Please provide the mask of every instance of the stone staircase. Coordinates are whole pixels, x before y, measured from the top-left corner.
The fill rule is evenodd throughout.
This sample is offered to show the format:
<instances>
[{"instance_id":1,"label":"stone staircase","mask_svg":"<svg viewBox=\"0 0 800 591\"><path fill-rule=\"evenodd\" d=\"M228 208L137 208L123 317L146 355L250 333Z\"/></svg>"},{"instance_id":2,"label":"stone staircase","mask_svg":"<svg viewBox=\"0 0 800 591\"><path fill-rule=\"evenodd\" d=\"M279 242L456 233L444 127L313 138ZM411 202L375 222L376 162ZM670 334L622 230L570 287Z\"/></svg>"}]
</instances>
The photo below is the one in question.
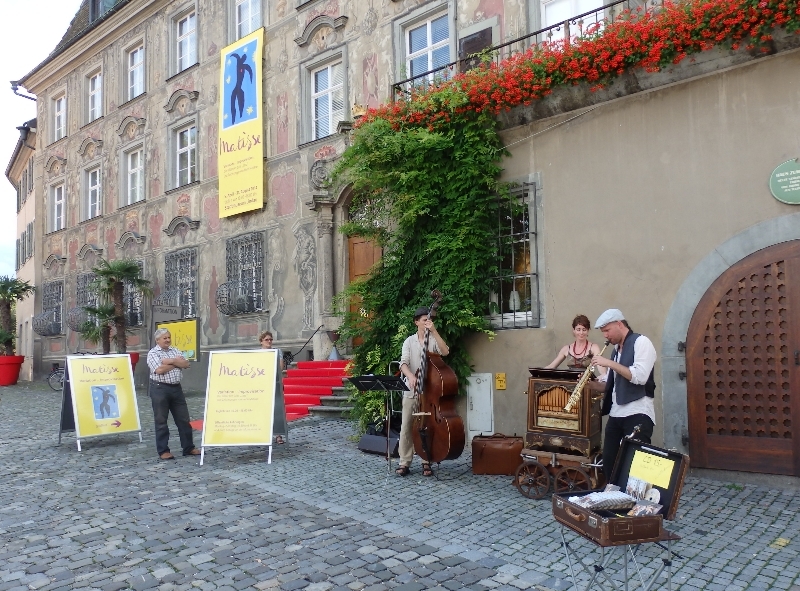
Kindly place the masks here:
<instances>
[{"instance_id":1,"label":"stone staircase","mask_svg":"<svg viewBox=\"0 0 800 591\"><path fill-rule=\"evenodd\" d=\"M309 414L334 418L342 417L344 413L351 409L346 405L347 399L343 385L343 381L346 376L345 370L348 360L337 361L303 361L297 362L296 367L288 369L283 381L287 420L293 420Z\"/></svg>"}]
</instances>

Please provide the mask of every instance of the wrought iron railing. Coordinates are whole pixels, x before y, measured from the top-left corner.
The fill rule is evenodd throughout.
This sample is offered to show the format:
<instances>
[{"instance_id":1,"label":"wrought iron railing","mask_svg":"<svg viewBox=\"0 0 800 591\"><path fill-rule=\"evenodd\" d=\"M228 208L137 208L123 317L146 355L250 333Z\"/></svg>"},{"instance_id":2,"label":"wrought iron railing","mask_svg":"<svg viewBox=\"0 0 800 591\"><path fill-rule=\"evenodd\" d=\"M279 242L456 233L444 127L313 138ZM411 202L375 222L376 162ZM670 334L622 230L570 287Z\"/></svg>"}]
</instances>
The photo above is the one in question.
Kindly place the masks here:
<instances>
[{"instance_id":1,"label":"wrought iron railing","mask_svg":"<svg viewBox=\"0 0 800 591\"><path fill-rule=\"evenodd\" d=\"M61 310L50 309L43 312L33 317L32 322L32 329L37 335L48 337L62 335Z\"/></svg>"},{"instance_id":2,"label":"wrought iron railing","mask_svg":"<svg viewBox=\"0 0 800 591\"><path fill-rule=\"evenodd\" d=\"M392 99L396 100L405 96L409 96L414 89L424 89L429 85L448 80L457 74L479 66L483 63L494 63L499 64L513 55L527 51L530 47L537 47L544 43L563 39L567 42L601 29L605 24L614 22L622 15L637 9L652 10L661 8L666 0L616 0L603 6L541 29L529 34L489 48L480 53L460 57L458 60L393 84L392 89Z\"/></svg>"}]
</instances>

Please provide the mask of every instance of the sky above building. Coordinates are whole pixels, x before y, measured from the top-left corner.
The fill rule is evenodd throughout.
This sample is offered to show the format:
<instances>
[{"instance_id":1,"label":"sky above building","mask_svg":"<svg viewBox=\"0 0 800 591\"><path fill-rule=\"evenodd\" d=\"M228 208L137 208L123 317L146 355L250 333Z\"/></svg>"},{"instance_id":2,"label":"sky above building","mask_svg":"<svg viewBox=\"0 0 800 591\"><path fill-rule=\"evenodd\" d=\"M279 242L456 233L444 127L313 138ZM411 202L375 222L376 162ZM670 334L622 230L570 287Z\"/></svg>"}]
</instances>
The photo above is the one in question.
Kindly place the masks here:
<instances>
[{"instance_id":1,"label":"sky above building","mask_svg":"<svg viewBox=\"0 0 800 591\"><path fill-rule=\"evenodd\" d=\"M17 235L16 222L16 191L4 175L19 137L19 131L15 128L36 116L36 102L14 95L9 81L20 79L48 56L66 31L82 0L39 0L34 3L17 0L0 0L0 55L5 56L0 62L0 163L2 163L3 177L0 181L0 275L15 275L15 252Z\"/></svg>"}]
</instances>

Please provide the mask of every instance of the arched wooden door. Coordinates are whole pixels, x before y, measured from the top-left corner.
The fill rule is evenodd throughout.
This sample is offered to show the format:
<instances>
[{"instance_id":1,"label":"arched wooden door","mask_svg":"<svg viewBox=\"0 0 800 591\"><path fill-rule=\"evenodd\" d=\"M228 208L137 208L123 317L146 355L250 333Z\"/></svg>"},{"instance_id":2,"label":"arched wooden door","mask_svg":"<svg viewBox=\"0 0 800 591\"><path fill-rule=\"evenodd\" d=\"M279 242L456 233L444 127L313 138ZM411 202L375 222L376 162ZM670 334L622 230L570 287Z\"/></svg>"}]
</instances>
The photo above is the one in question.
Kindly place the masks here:
<instances>
[{"instance_id":1,"label":"arched wooden door","mask_svg":"<svg viewBox=\"0 0 800 591\"><path fill-rule=\"evenodd\" d=\"M348 239L348 255L349 281L352 282L367 275L372 268L382 258L382 249L373 242L361 237L352 237ZM353 301L350 306L351 313L358 313L359 309L359 302ZM354 337L352 341L354 346L361 344L362 340L360 337Z\"/></svg>"},{"instance_id":2,"label":"arched wooden door","mask_svg":"<svg viewBox=\"0 0 800 591\"><path fill-rule=\"evenodd\" d=\"M800 423L800 241L791 241L761 250L736 263L715 281L698 304L689 327L686 352L690 449L692 466L800 476L800 429L795 429Z\"/></svg>"}]
</instances>

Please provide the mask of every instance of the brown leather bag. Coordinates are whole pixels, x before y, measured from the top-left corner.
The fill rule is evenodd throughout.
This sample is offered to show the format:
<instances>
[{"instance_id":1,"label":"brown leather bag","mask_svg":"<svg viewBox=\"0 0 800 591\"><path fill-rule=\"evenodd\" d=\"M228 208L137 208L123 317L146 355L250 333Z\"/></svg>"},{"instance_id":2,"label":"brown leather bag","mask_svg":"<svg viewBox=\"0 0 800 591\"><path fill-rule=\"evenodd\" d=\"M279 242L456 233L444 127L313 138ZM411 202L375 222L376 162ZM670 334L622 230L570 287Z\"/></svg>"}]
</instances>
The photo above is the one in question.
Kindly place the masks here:
<instances>
[{"instance_id":1,"label":"brown leather bag","mask_svg":"<svg viewBox=\"0 0 800 591\"><path fill-rule=\"evenodd\" d=\"M505 475L514 475L517 468L522 462L520 455L523 448L523 437L512 437L500 434L475 436L472 440L472 468L473 474Z\"/></svg>"}]
</instances>

